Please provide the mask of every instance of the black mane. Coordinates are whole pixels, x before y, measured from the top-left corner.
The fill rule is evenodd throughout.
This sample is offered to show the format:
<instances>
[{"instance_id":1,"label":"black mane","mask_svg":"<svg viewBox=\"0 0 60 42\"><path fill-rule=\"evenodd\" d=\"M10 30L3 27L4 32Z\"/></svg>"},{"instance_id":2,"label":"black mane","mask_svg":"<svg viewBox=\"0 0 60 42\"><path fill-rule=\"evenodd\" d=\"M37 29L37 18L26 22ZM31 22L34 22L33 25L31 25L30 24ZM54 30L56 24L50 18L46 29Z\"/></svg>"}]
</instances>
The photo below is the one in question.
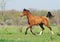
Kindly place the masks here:
<instances>
[{"instance_id":1,"label":"black mane","mask_svg":"<svg viewBox=\"0 0 60 42\"><path fill-rule=\"evenodd\" d=\"M24 11L28 10L24 8L23 11Z\"/></svg>"},{"instance_id":2,"label":"black mane","mask_svg":"<svg viewBox=\"0 0 60 42\"><path fill-rule=\"evenodd\" d=\"M24 8L23 11L29 11L29 10Z\"/></svg>"}]
</instances>

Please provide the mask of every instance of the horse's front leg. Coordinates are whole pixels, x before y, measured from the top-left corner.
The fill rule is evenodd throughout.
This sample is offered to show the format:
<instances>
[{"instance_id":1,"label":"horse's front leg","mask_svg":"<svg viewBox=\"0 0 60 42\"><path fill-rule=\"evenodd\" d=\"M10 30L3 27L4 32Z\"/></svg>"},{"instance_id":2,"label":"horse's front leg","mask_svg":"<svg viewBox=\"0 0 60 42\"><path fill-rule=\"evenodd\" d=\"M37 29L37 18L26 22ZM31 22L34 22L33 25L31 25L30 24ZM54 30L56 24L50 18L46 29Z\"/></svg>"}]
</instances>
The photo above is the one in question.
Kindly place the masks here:
<instances>
[{"instance_id":1,"label":"horse's front leg","mask_svg":"<svg viewBox=\"0 0 60 42\"><path fill-rule=\"evenodd\" d=\"M30 30L33 35L37 35L34 33L33 34L32 27L31 25Z\"/></svg>"},{"instance_id":2,"label":"horse's front leg","mask_svg":"<svg viewBox=\"0 0 60 42\"><path fill-rule=\"evenodd\" d=\"M25 36L27 33L27 29L28 31L29 27L27 27L25 32Z\"/></svg>"}]
</instances>

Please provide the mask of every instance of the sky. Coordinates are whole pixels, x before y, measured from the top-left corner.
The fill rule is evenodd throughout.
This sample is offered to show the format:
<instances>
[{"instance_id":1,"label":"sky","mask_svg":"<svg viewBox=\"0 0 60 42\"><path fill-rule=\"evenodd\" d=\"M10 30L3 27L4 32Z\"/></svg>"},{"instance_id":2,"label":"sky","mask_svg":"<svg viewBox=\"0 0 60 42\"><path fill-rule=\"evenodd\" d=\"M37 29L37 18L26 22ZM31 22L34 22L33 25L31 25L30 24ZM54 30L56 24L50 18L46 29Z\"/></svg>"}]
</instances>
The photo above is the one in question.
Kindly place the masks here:
<instances>
[{"instance_id":1,"label":"sky","mask_svg":"<svg viewBox=\"0 0 60 42\"><path fill-rule=\"evenodd\" d=\"M31 8L39 10L55 10L60 9L60 0L4 0L6 1L6 5L5 10L9 10L14 9L19 11L24 9L24 8L28 9ZM1 6L0 8L1 10ZM1 0L0 1L1 3Z\"/></svg>"}]
</instances>

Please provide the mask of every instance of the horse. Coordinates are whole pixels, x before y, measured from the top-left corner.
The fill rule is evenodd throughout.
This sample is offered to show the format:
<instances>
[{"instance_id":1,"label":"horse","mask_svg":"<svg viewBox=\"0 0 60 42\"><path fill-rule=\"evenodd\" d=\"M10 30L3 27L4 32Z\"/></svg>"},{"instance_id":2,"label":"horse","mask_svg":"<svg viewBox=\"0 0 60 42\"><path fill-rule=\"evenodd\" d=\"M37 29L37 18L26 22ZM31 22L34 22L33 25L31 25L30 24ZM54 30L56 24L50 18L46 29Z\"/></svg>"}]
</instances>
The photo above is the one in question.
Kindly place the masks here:
<instances>
[{"instance_id":1,"label":"horse","mask_svg":"<svg viewBox=\"0 0 60 42\"><path fill-rule=\"evenodd\" d=\"M54 34L51 27L50 27L49 23L49 19L45 16L36 16L32 15L32 13L27 9L23 9L21 16L20 14L21 17L26 16L27 17L29 26L26 28L25 35L26 35L29 28L30 28L30 32L34 35L36 35L32 30L32 26L37 25L39 25L40 26L42 30L39 34L40 35L42 35L44 30L45 30L43 26L44 24L47 28L48 27L52 34Z\"/></svg>"}]
</instances>

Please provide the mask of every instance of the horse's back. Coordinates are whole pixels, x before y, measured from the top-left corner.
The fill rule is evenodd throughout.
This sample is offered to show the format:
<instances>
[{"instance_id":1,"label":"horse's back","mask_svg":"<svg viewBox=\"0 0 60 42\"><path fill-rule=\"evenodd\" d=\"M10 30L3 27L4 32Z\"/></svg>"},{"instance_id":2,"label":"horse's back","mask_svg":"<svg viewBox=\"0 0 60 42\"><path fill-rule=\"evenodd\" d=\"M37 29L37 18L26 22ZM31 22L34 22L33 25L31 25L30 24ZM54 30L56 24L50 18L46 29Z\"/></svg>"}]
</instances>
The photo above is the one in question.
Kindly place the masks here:
<instances>
[{"instance_id":1,"label":"horse's back","mask_svg":"<svg viewBox=\"0 0 60 42\"><path fill-rule=\"evenodd\" d=\"M30 23L34 25L39 24L42 22L42 17L36 16L32 16L34 17L30 18Z\"/></svg>"},{"instance_id":2,"label":"horse's back","mask_svg":"<svg viewBox=\"0 0 60 42\"><path fill-rule=\"evenodd\" d=\"M30 18L29 21L30 24L33 25L42 24L40 23L48 24L49 21L47 17L43 16L34 16Z\"/></svg>"}]
</instances>

